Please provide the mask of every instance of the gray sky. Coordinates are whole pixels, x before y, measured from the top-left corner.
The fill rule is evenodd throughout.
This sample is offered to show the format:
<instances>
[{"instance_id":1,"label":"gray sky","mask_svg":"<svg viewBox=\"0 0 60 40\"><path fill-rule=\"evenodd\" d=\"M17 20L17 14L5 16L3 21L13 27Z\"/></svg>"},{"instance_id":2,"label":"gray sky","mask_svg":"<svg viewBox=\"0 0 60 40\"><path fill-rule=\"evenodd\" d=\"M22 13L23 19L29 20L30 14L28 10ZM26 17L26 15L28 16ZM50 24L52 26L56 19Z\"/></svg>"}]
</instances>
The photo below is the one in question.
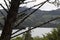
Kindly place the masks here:
<instances>
[{"instance_id":1,"label":"gray sky","mask_svg":"<svg viewBox=\"0 0 60 40\"><path fill-rule=\"evenodd\" d=\"M32 37L38 36L42 37L42 34L44 34L49 32L53 29L51 28L37 28L33 30L32 31L31 35L32 33ZM42 10L48 11L55 10L58 8L52 4L48 3L45 4L39 9ZM29 8L32 7L32 6L42 2L46 0L35 0L37 1L26 4L21 5L21 7L25 6ZM3 4L3 5L6 9L5 2L4 4L3 0L0 0L0 3ZM32 1L32 0L28 0L24 2L31 1ZM1 10L3 8L1 7L0 7ZM35 8L37 8L36 6ZM1 34L1 30L0 32Z\"/></svg>"}]
</instances>

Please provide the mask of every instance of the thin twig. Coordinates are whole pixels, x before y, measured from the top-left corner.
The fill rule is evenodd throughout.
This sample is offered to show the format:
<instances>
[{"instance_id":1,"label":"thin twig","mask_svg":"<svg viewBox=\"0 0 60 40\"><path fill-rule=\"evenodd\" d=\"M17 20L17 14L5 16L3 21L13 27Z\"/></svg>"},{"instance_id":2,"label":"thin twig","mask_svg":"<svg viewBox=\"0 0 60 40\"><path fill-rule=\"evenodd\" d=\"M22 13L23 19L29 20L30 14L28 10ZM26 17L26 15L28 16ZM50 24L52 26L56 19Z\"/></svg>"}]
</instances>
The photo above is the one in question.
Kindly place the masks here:
<instances>
[{"instance_id":1,"label":"thin twig","mask_svg":"<svg viewBox=\"0 0 60 40\"><path fill-rule=\"evenodd\" d=\"M34 5L34 6L24 10L21 12L20 13L26 12L28 10L33 9L31 8L41 5L39 4L44 4L42 3L44 2L40 3L36 5Z\"/></svg>"},{"instance_id":2,"label":"thin twig","mask_svg":"<svg viewBox=\"0 0 60 40\"><path fill-rule=\"evenodd\" d=\"M2 4L0 4L1 7L8 13L8 12Z\"/></svg>"},{"instance_id":3,"label":"thin twig","mask_svg":"<svg viewBox=\"0 0 60 40\"><path fill-rule=\"evenodd\" d=\"M4 13L0 10L1 14L5 17Z\"/></svg>"},{"instance_id":4,"label":"thin twig","mask_svg":"<svg viewBox=\"0 0 60 40\"><path fill-rule=\"evenodd\" d=\"M18 32L22 30L23 29L24 29L26 28L22 28L22 29L20 29L13 33L11 34L13 35Z\"/></svg>"},{"instance_id":5,"label":"thin twig","mask_svg":"<svg viewBox=\"0 0 60 40\"><path fill-rule=\"evenodd\" d=\"M1 10L0 9L1 14L5 17L3 19L5 20L6 19L5 16Z\"/></svg>"},{"instance_id":6,"label":"thin twig","mask_svg":"<svg viewBox=\"0 0 60 40\"><path fill-rule=\"evenodd\" d=\"M12 3L8 0L6 0L9 2L10 5Z\"/></svg>"},{"instance_id":7,"label":"thin twig","mask_svg":"<svg viewBox=\"0 0 60 40\"><path fill-rule=\"evenodd\" d=\"M35 2L33 1L27 1L29 2L24 2L21 4L26 4L31 2Z\"/></svg>"},{"instance_id":8,"label":"thin twig","mask_svg":"<svg viewBox=\"0 0 60 40\"><path fill-rule=\"evenodd\" d=\"M7 0L4 0L5 3L9 11L9 7L6 1Z\"/></svg>"}]
</instances>

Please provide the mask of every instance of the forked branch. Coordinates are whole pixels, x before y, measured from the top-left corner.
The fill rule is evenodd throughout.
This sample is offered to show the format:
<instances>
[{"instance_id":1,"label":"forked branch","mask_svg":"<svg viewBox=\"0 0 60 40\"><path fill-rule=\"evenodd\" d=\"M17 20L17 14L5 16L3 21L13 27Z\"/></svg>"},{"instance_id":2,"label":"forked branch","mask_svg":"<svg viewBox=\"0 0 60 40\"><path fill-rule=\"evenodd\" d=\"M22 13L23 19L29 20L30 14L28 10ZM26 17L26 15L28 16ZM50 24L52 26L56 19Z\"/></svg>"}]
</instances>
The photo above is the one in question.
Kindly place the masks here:
<instances>
[{"instance_id":1,"label":"forked branch","mask_svg":"<svg viewBox=\"0 0 60 40\"><path fill-rule=\"evenodd\" d=\"M8 12L2 4L0 4L1 7L8 13Z\"/></svg>"},{"instance_id":2,"label":"forked branch","mask_svg":"<svg viewBox=\"0 0 60 40\"><path fill-rule=\"evenodd\" d=\"M4 0L5 3L9 11L9 7L6 1L7 0Z\"/></svg>"}]
</instances>

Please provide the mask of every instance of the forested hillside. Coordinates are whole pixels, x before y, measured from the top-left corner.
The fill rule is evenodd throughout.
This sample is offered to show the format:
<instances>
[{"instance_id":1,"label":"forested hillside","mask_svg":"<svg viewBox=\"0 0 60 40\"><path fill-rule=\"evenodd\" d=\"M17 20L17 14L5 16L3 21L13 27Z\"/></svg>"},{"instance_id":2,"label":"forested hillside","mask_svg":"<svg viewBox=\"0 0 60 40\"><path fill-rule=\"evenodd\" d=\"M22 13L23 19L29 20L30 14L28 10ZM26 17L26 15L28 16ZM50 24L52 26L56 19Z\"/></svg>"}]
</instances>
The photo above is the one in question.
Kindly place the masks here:
<instances>
[{"instance_id":1,"label":"forested hillside","mask_svg":"<svg viewBox=\"0 0 60 40\"><path fill-rule=\"evenodd\" d=\"M52 19L56 17L59 17L60 16L60 9L57 9L57 10L52 10L52 11L43 11L43 10L38 9L36 12L32 14L30 17L27 18L25 21L20 25L21 27L28 27L29 26L29 27L36 26L36 25L42 24L44 22L48 21L47 21ZM48 27L56 27L58 23L59 24L60 23L60 19L55 21L53 21L54 22L49 23L41 27L47 27L48 26ZM23 10L28 9L28 8L25 7L21 7L19 8L18 15L20 15L21 13L20 12L22 12ZM35 9L31 9L26 11L26 12L23 12L22 14L26 14L25 17L27 14L31 13L33 10L35 10ZM3 24L4 22L2 21L3 16L0 11L0 22ZM0 9L4 13L5 17L7 14L3 9ZM20 28L20 27L17 27ZM45 19L43 20L43 19ZM25 23L27 23L25 24ZM21 9L22 9L22 10ZM21 11L20 11L21 10ZM1 29L1 28L0 29Z\"/></svg>"}]
</instances>

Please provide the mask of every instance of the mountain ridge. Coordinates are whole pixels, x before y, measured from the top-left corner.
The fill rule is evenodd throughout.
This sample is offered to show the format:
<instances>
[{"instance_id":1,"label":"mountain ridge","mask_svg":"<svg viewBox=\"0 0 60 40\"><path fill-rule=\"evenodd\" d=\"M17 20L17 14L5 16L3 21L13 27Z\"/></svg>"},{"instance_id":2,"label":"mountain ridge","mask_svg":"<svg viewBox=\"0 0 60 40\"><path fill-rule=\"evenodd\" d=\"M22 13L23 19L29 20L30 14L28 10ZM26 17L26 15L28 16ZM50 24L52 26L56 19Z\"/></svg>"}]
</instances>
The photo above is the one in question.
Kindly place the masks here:
<instances>
[{"instance_id":1,"label":"mountain ridge","mask_svg":"<svg viewBox=\"0 0 60 40\"><path fill-rule=\"evenodd\" d=\"M57 10L52 10L52 11L43 11L39 9L31 15L31 16L27 18L21 25L19 25L20 27L17 27L17 28L20 28L20 27L32 27L36 25L39 25L39 23L41 23L41 22L45 22L56 17L60 17L60 9L57 9ZM57 21L55 21L55 25L54 22L50 23L51 25L50 25L52 27L55 26L60 23L60 21L57 20ZM21 8L20 7L18 13L19 13L24 10L29 8L21 7ZM30 10L28 10L26 12L23 13L28 14L31 13L32 11L36 9L30 9ZM5 13L3 9L0 10L4 13L5 16L8 14L6 12ZM44 26L49 26L49 24ZM2 15L0 15L0 18ZM0 14L2 14L0 13ZM57 24L56 23L57 22ZM44 19L44 20L43 20ZM58 23L59 22L59 23Z\"/></svg>"}]
</instances>

